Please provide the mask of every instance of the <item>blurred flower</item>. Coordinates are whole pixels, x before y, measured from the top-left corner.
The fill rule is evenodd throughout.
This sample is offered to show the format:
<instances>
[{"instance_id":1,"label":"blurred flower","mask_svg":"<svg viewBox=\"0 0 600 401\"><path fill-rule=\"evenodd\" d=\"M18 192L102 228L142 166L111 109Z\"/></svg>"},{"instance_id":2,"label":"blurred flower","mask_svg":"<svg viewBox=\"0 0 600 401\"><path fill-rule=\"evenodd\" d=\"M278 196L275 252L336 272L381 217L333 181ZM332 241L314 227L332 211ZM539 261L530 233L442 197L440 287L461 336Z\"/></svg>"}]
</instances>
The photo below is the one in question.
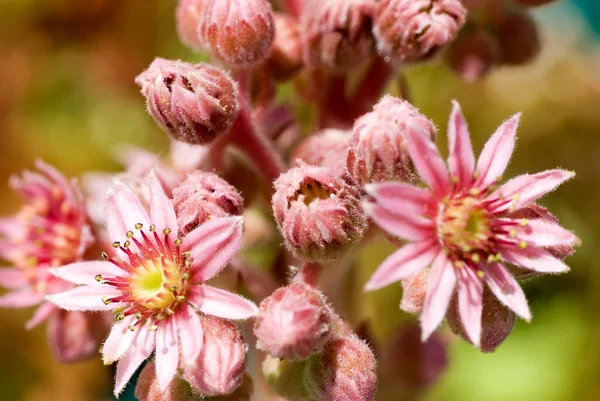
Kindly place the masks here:
<instances>
[{"instance_id":1,"label":"blurred flower","mask_svg":"<svg viewBox=\"0 0 600 401\"><path fill-rule=\"evenodd\" d=\"M501 61L501 50L498 41L493 34L483 29L475 29L458 36L456 41L451 44L446 57L449 66L463 78L466 82L472 82L485 76L493 66Z\"/></svg>"},{"instance_id":2,"label":"blurred flower","mask_svg":"<svg viewBox=\"0 0 600 401\"><path fill-rule=\"evenodd\" d=\"M541 49L541 41L538 29L536 23L530 15L524 11L520 10L508 11L501 16L495 27L495 34L501 49L502 59L502 63L510 65L520 65L532 61L539 53Z\"/></svg>"},{"instance_id":3,"label":"blurred flower","mask_svg":"<svg viewBox=\"0 0 600 401\"><path fill-rule=\"evenodd\" d=\"M417 274L431 264L424 303L420 318L424 340L428 338L443 319L456 286L461 322L469 339L475 346L480 347L483 286L485 282L499 300L525 320L531 320L531 315L523 291L503 264L508 263L539 272L558 273L569 271L568 267L543 248L558 245L572 245L578 242L577 237L557 224L549 223L543 220L513 219L510 214L526 206L575 175L563 170L550 170L533 175L523 175L510 180L498 189L496 185L507 166L514 148L519 115L514 116L501 125L485 146L476 165L468 131L458 103L455 102L450 118L448 133L449 153L447 168L433 143L417 127L408 131L407 142L408 151L417 171L430 188L426 189L398 183L371 184L364 189L374 199L364 204L367 214L386 231L412 242L389 257L378 269L366 285L366 289L373 290Z\"/></svg>"},{"instance_id":4,"label":"blurred flower","mask_svg":"<svg viewBox=\"0 0 600 401\"><path fill-rule=\"evenodd\" d=\"M418 314L421 312L427 290L427 279L429 272L428 268L406 279L401 280L403 291L402 298L400 304L400 309L413 314Z\"/></svg>"},{"instance_id":5,"label":"blurred flower","mask_svg":"<svg viewBox=\"0 0 600 401\"><path fill-rule=\"evenodd\" d=\"M186 45L194 49L202 49L202 44L198 35L198 27L201 21L203 8L207 0L180 0L176 10L177 32L181 41Z\"/></svg>"},{"instance_id":6,"label":"blurred flower","mask_svg":"<svg viewBox=\"0 0 600 401\"><path fill-rule=\"evenodd\" d=\"M337 178L345 179L347 173L345 161L348 147L349 132L345 130L335 129L324 129L311 135L298 144L290 158L294 165L298 165L301 163L330 168Z\"/></svg>"},{"instance_id":7,"label":"blurred flower","mask_svg":"<svg viewBox=\"0 0 600 401\"><path fill-rule=\"evenodd\" d=\"M275 35L273 44L266 62L270 73L274 78L283 81L288 79L301 69L303 65L301 35L299 22L294 18L286 14L274 12Z\"/></svg>"},{"instance_id":8,"label":"blurred flower","mask_svg":"<svg viewBox=\"0 0 600 401\"><path fill-rule=\"evenodd\" d=\"M80 311L113 311L116 321L102 348L104 362L108 364L118 360L114 393L118 395L143 361L156 349L157 375L161 389L166 389L176 373L180 357L186 362L193 362L202 350L202 326L194 307L201 312L230 319L244 319L257 314L257 307L252 303L234 294L202 284L219 273L235 255L241 245L242 235L242 217L232 217L212 220L181 238L177 238L178 226L174 210L155 174L150 173L150 217L132 191L119 181L115 182L107 200L107 228L114 242L115 256L103 255L106 261L81 262L51 270L55 276L80 285L68 291L48 296L49 300L64 309Z\"/></svg>"}]
</instances>

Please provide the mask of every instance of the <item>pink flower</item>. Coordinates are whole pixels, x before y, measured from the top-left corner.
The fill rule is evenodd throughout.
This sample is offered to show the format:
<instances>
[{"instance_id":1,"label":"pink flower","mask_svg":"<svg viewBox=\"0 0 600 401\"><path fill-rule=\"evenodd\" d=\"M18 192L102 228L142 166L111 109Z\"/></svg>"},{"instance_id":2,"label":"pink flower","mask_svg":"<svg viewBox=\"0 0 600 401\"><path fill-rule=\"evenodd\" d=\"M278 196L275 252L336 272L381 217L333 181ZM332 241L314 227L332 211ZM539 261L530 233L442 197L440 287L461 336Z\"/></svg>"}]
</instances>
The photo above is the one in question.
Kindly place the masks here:
<instances>
[{"instance_id":1,"label":"pink flower","mask_svg":"<svg viewBox=\"0 0 600 401\"><path fill-rule=\"evenodd\" d=\"M364 204L367 213L383 230L412 242L385 260L366 285L366 290L373 290L412 276L431 265L423 308L420 317L423 341L428 338L445 316L449 302L456 288L460 315L466 334L474 345L480 346L483 287L486 283L492 293L505 305L528 322L532 317L523 291L505 267L505 262L522 268L545 273L560 273L568 271L569 267L543 248L578 243L577 237L559 225L540 219L513 218L512 214L543 196L575 174L562 170L550 170L532 175L521 175L496 188L497 183L507 166L515 144L515 136L520 116L516 115L501 125L485 146L476 164L467 127L456 101L450 118L448 134L449 154L447 168L433 143L416 128L407 131L407 149L416 169L429 188L422 188L400 183L368 184L365 189L374 199Z\"/></svg>"},{"instance_id":2,"label":"pink flower","mask_svg":"<svg viewBox=\"0 0 600 401\"><path fill-rule=\"evenodd\" d=\"M203 330L197 311L229 319L245 319L257 314L257 307L252 303L234 294L202 284L222 270L238 251L242 240L242 217L212 219L181 238L177 238L178 226L172 203L166 196L154 172L150 173L150 216L130 189L117 180L108 196L106 211L107 228L114 243L114 256L103 255L106 260L76 263L51 271L58 277L80 285L68 291L48 297L50 301L67 310L90 311L112 311L116 321L102 348L104 362L108 364L118 360L114 394L118 395L142 362L155 350L158 381L162 389L166 389L177 371L180 358L186 363L194 361L202 349Z\"/></svg>"}]
</instances>

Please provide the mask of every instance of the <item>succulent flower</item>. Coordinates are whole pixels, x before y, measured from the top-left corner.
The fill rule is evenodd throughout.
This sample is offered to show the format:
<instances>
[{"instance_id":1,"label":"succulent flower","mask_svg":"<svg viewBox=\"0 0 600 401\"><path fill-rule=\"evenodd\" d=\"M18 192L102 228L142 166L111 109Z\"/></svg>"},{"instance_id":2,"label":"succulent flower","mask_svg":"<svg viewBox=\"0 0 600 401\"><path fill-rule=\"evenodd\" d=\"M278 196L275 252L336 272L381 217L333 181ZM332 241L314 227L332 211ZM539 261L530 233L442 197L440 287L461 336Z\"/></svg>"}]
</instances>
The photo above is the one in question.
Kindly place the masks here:
<instances>
[{"instance_id":1,"label":"succulent flower","mask_svg":"<svg viewBox=\"0 0 600 401\"><path fill-rule=\"evenodd\" d=\"M498 183L507 166L514 148L516 131L520 116L516 115L501 125L485 146L476 165L467 126L459 106L455 101L450 118L448 133L449 153L447 168L433 143L417 129L408 130L407 148L416 169L429 188L422 188L400 183L369 184L365 189L372 199L363 203L367 213L383 230L412 242L389 257L378 269L366 285L367 290L377 289L396 281L408 278L431 266L427 282L427 290L420 318L424 341L428 338L443 319L456 288L460 318L468 338L477 347L481 345L483 290L485 284L499 300L523 319L530 320L531 315L523 290L505 267L507 263L526 269L546 273L561 273L569 270L568 266L543 248L553 246L572 245L578 243L577 237L557 224L538 219L512 218L510 214L524 208L575 175L563 170L550 170L532 175L520 175L497 188Z\"/></svg>"},{"instance_id":2,"label":"succulent flower","mask_svg":"<svg viewBox=\"0 0 600 401\"><path fill-rule=\"evenodd\" d=\"M194 49L202 49L202 44L198 35L198 27L201 21L203 11L206 0L180 0L176 10L177 31L181 41L188 46Z\"/></svg>"},{"instance_id":3,"label":"succulent flower","mask_svg":"<svg viewBox=\"0 0 600 401\"><path fill-rule=\"evenodd\" d=\"M275 78L282 81L287 80L302 68L303 63L301 35L299 22L294 18L286 14L275 12L273 14L275 26L275 37L266 63L271 74Z\"/></svg>"}]
</instances>

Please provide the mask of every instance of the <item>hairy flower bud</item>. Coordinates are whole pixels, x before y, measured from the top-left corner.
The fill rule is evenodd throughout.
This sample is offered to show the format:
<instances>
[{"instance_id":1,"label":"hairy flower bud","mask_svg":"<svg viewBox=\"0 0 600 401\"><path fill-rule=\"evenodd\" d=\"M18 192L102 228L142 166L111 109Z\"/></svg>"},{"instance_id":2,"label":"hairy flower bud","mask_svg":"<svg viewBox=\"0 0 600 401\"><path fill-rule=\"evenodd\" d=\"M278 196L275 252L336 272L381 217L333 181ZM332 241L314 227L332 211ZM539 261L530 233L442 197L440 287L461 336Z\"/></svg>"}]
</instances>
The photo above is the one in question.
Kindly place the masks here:
<instances>
[{"instance_id":1,"label":"hairy flower bud","mask_svg":"<svg viewBox=\"0 0 600 401\"><path fill-rule=\"evenodd\" d=\"M433 139L435 135L435 129L432 123L408 102L386 95L374 106L374 110L357 119L354 125L349 143L346 163L349 174L361 186L372 182L395 181L409 182L415 179L410 169L412 165L406 149L406 131L415 127Z\"/></svg>"},{"instance_id":2,"label":"hairy flower bud","mask_svg":"<svg viewBox=\"0 0 600 401\"><path fill-rule=\"evenodd\" d=\"M228 64L237 67L243 68L259 62L265 59L273 42L275 34L275 26L271 6L268 0L205 0L198 31L199 35L204 47L213 55Z\"/></svg>"},{"instance_id":3,"label":"hairy flower bud","mask_svg":"<svg viewBox=\"0 0 600 401\"><path fill-rule=\"evenodd\" d=\"M210 219L243 214L243 200L237 189L215 174L202 171L197 171L188 175L186 179L177 187L173 191L173 203L177 218L178 226L183 228L183 234L188 233Z\"/></svg>"},{"instance_id":4,"label":"hairy flower bud","mask_svg":"<svg viewBox=\"0 0 600 401\"><path fill-rule=\"evenodd\" d=\"M182 61L174 61L157 58L148 69L136 78L136 82L141 88L141 93L146 97L148 110L158 124L176 140L195 145L209 143L229 130L238 112L237 84L224 71L206 64L193 65Z\"/></svg>"},{"instance_id":5,"label":"hairy flower bud","mask_svg":"<svg viewBox=\"0 0 600 401\"><path fill-rule=\"evenodd\" d=\"M370 348L361 340L356 337L346 337L333 340L326 344L322 352L311 358L305 372L305 381L309 394L317 401L374 401L377 383L376 366L376 359Z\"/></svg>"},{"instance_id":6,"label":"hairy flower bud","mask_svg":"<svg viewBox=\"0 0 600 401\"><path fill-rule=\"evenodd\" d=\"M346 71L361 64L369 59L374 49L374 43L371 31L371 17L374 5L374 0L308 0L305 4L301 20L302 27L305 63L311 68L320 67L335 71Z\"/></svg>"},{"instance_id":7,"label":"hairy flower bud","mask_svg":"<svg viewBox=\"0 0 600 401\"><path fill-rule=\"evenodd\" d=\"M242 383L245 367L248 348L243 335L239 328L232 322L209 315L200 315L204 337L202 349L194 363L188 363L184 368L184 376L194 389L206 396L214 396L227 395L235 391Z\"/></svg>"},{"instance_id":8,"label":"hairy flower bud","mask_svg":"<svg viewBox=\"0 0 600 401\"><path fill-rule=\"evenodd\" d=\"M502 63L509 65L521 65L531 61L537 56L541 49L541 42L539 33L535 22L530 15L523 11L510 11L502 17L496 28L496 34L502 53Z\"/></svg>"},{"instance_id":9,"label":"hairy flower bud","mask_svg":"<svg viewBox=\"0 0 600 401\"><path fill-rule=\"evenodd\" d=\"M90 314L83 312L61 310L57 310L50 316L47 327L48 340L53 354L57 361L61 363L67 363L80 361L93 357L99 348L108 331L110 319L105 319L106 316L101 314Z\"/></svg>"},{"instance_id":10,"label":"hairy flower bud","mask_svg":"<svg viewBox=\"0 0 600 401\"><path fill-rule=\"evenodd\" d=\"M302 46L300 28L298 21L294 18L286 14L274 12L275 35L271 50L267 60L267 66L271 75L276 79L283 81L288 79L301 69L303 65Z\"/></svg>"},{"instance_id":11,"label":"hairy flower bud","mask_svg":"<svg viewBox=\"0 0 600 401\"><path fill-rule=\"evenodd\" d=\"M486 286L483 293L483 305L481 321L482 325L480 350L487 353L494 352L513 330L516 321L516 317L515 313L500 302ZM458 301L455 295L450 302L446 316L449 326L454 333L458 335L466 341L470 342L461 322L458 305Z\"/></svg>"},{"instance_id":12,"label":"hairy flower bud","mask_svg":"<svg viewBox=\"0 0 600 401\"><path fill-rule=\"evenodd\" d=\"M180 0L176 10L177 31L180 39L184 44L194 49L201 49L202 45L198 35L198 27L201 19L202 13L206 0Z\"/></svg>"},{"instance_id":13,"label":"hairy flower bud","mask_svg":"<svg viewBox=\"0 0 600 401\"><path fill-rule=\"evenodd\" d=\"M325 167L331 169L335 176L342 179L345 178L347 172L346 167L346 157L350 133L346 130L334 129L323 129L304 139L295 149L290 159L296 166L300 163Z\"/></svg>"},{"instance_id":14,"label":"hairy flower bud","mask_svg":"<svg viewBox=\"0 0 600 401\"><path fill-rule=\"evenodd\" d=\"M263 300L260 306L260 313L255 324L255 334L258 340L257 347L276 357L290 359L303 359L320 350L328 339L330 334L330 314L322 295L319 291L301 282L297 282L277 290L269 297Z\"/></svg>"},{"instance_id":15,"label":"hairy flower bud","mask_svg":"<svg viewBox=\"0 0 600 401\"><path fill-rule=\"evenodd\" d=\"M413 276L401 281L403 290L402 298L400 304L400 309L413 314L419 314L423 306L427 288L427 278L430 270L426 269L421 272Z\"/></svg>"},{"instance_id":16,"label":"hairy flower bud","mask_svg":"<svg viewBox=\"0 0 600 401\"><path fill-rule=\"evenodd\" d=\"M275 181L275 192L272 199L272 204L276 222L288 248L298 256L308 260L316 261L331 260L339 257L361 239L366 227L366 217L360 205L358 192L352 187L336 177L331 170L323 167L311 166L301 166L290 169Z\"/></svg>"},{"instance_id":17,"label":"hairy flower bud","mask_svg":"<svg viewBox=\"0 0 600 401\"><path fill-rule=\"evenodd\" d=\"M497 39L490 33L482 29L477 29L460 36L450 47L447 56L447 61L450 67L462 77L465 81L470 82L474 81L486 75L493 65L497 64L501 59L501 50Z\"/></svg>"},{"instance_id":18,"label":"hairy flower bud","mask_svg":"<svg viewBox=\"0 0 600 401\"><path fill-rule=\"evenodd\" d=\"M454 39L466 20L467 11L459 0L381 0L377 3L373 19L373 32L377 41L377 47L380 54L385 58L395 62L415 62L429 59L434 55L444 46Z\"/></svg>"},{"instance_id":19,"label":"hairy flower bud","mask_svg":"<svg viewBox=\"0 0 600 401\"><path fill-rule=\"evenodd\" d=\"M163 392L160 388L157 377L156 370L156 365L154 359L145 365L138 378L134 393L137 400L142 401L199 401L207 399L202 395L193 390L189 383L177 374L167 388Z\"/></svg>"}]
</instances>

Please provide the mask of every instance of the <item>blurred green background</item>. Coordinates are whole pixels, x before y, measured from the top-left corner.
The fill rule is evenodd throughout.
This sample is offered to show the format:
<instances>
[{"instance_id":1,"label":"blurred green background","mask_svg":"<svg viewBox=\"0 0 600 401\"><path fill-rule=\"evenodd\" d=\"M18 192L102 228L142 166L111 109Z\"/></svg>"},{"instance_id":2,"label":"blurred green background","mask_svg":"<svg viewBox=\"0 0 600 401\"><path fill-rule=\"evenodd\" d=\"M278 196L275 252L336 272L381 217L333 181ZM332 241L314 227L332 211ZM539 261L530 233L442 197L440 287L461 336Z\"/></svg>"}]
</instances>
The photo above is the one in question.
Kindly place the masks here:
<instances>
[{"instance_id":1,"label":"blurred green background","mask_svg":"<svg viewBox=\"0 0 600 401\"><path fill-rule=\"evenodd\" d=\"M518 110L524 112L518 146L507 177L522 172L534 172L558 166L577 172L577 178L543 200L567 227L573 229L583 240L583 245L568 261L573 271L566 276L537 279L524 285L535 317L531 325L520 321L510 338L493 355L484 355L459 340L451 344L449 370L426 398L445 401L496 400L566 401L571 400L600 400L600 260L592 256L600 236L600 79L599 48L592 26L600 32L600 2L579 0L560 4L533 13L541 25L545 48L537 61L525 67L497 69L487 80L468 86L439 63L407 70L414 103L444 131L452 97L462 102L478 150L501 121ZM167 151L168 141L145 112L143 100L132 80L157 56L199 61L202 57L187 50L178 42L174 27L174 0L0 0L0 150L1 215L12 213L20 202L7 186L8 176L30 166L39 157L76 176L91 170L118 170L113 154L120 144L136 144L158 152ZM0 341L0 400L65 401L110 400L112 373L97 361L68 365L56 365L48 351L43 327L27 333L22 326L32 311L1 310ZM398 301L397 289L391 289L389 294L392 304Z\"/></svg>"}]
</instances>

